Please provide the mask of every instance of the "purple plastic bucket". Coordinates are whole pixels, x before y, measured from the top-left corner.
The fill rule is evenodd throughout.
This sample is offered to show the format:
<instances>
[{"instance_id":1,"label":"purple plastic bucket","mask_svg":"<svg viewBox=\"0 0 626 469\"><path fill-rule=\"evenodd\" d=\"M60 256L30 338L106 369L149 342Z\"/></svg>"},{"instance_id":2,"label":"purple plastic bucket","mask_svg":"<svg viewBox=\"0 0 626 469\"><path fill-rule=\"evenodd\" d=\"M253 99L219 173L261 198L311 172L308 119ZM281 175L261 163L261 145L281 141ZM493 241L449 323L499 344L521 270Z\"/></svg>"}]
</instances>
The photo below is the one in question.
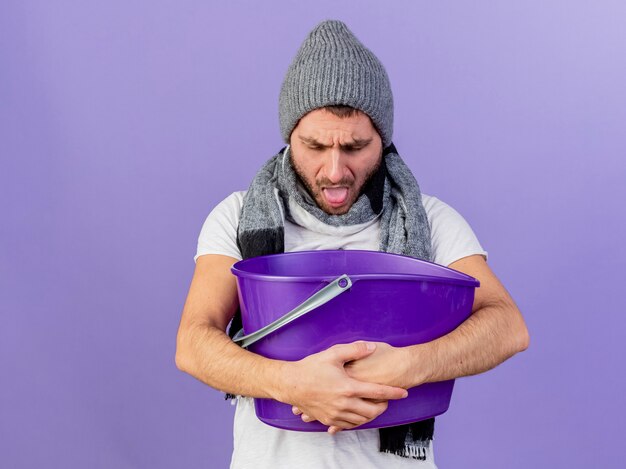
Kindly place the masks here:
<instances>
[{"instance_id":1,"label":"purple plastic bucket","mask_svg":"<svg viewBox=\"0 0 626 469\"><path fill-rule=\"evenodd\" d=\"M295 361L338 344L361 340L385 342L398 347L431 341L455 330L471 313L477 279L440 265L405 256L373 251L351 250L323 251L318 250L286 253L251 258L235 263L231 270L237 277L239 300L245 334L255 332L290 311L341 275L346 273L352 281L351 288L328 302L249 346L249 350L268 358ZM389 401L388 409L374 420L357 428L376 428L399 425L429 418L444 413L449 407L454 379L410 388L408 398ZM257 418L268 424L283 429L303 431L326 431L328 427L318 422L304 422L292 413L290 405L269 399L254 399Z\"/></svg>"}]
</instances>

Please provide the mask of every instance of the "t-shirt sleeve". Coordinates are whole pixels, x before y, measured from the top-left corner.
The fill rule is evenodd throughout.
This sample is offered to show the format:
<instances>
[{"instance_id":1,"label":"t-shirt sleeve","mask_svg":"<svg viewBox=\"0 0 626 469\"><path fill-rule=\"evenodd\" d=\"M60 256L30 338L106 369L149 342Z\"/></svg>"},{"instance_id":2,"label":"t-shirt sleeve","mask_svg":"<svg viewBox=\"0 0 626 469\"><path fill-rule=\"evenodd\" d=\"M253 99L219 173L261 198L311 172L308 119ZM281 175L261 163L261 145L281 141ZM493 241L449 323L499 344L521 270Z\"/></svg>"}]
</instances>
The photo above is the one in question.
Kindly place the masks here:
<instances>
[{"instance_id":1,"label":"t-shirt sleeve","mask_svg":"<svg viewBox=\"0 0 626 469\"><path fill-rule=\"evenodd\" d=\"M435 263L446 266L464 257L477 254L483 255L486 261L489 253L483 249L477 237L469 224L462 215L449 205L433 196L429 196L424 202L425 207L431 226L431 237Z\"/></svg>"},{"instance_id":2,"label":"t-shirt sleeve","mask_svg":"<svg viewBox=\"0 0 626 469\"><path fill-rule=\"evenodd\" d=\"M243 199L244 192L235 192L219 203L209 214L204 222L198 238L196 255L194 257L194 262L196 262L198 257L205 254L219 254L235 258L241 261L242 257L240 251L237 245L237 230Z\"/></svg>"}]
</instances>

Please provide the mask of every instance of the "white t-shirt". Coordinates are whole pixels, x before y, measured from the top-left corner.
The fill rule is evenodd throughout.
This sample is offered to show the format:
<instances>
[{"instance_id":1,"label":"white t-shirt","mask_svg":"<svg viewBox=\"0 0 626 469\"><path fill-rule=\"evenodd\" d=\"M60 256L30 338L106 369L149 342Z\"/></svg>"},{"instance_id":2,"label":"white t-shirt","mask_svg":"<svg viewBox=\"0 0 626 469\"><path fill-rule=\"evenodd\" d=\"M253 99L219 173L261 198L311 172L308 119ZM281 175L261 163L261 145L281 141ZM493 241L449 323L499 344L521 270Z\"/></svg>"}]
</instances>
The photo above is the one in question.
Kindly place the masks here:
<instances>
[{"instance_id":1,"label":"white t-shirt","mask_svg":"<svg viewBox=\"0 0 626 469\"><path fill-rule=\"evenodd\" d=\"M334 435L322 432L300 432L283 430L266 425L256 418L253 400L249 398L238 398L234 424L234 447L230 469L269 469L292 468L307 469L356 467L360 469L377 468L436 468L431 444L427 449L426 461L404 458L391 454L379 452L378 429L345 431ZM322 224L297 204L290 202L290 212L297 224L285 220L285 252L327 249L352 249L379 250L380 222L378 218L361 225L335 227ZM422 194L422 200L431 228L432 247L435 263L446 266L461 258L476 254L487 256L470 226L456 210L435 197ZM238 223L245 191L239 191L232 194L217 205L208 216L201 229L194 261L200 256L206 254L219 254L242 259L236 240Z\"/></svg>"}]
</instances>

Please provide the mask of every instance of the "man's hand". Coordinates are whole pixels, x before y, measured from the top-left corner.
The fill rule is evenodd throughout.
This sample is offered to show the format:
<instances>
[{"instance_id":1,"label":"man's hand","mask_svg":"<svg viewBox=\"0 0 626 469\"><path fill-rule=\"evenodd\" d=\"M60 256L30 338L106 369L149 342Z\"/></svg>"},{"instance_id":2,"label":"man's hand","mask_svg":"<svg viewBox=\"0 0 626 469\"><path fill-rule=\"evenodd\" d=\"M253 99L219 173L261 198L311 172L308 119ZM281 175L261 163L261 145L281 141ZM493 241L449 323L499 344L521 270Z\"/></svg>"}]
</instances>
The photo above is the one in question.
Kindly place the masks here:
<instances>
[{"instance_id":1,"label":"man's hand","mask_svg":"<svg viewBox=\"0 0 626 469\"><path fill-rule=\"evenodd\" d=\"M311 355L297 362L286 363L287 378L290 384L279 400L292 404L295 414L301 414L304 422L317 420L329 427L328 431L332 434L344 429L351 429L369 422L386 410L388 400L405 398L408 394L403 388L362 381L350 377L343 364L370 356L377 348L376 344L359 341L349 344L339 344L319 353Z\"/></svg>"},{"instance_id":2,"label":"man's hand","mask_svg":"<svg viewBox=\"0 0 626 469\"><path fill-rule=\"evenodd\" d=\"M376 349L373 353L358 360L351 361L345 364L345 370L349 376L360 381L370 382L375 383L398 387L406 389L419 384L414 382L415 369L410 369L417 364L411 362L411 355L406 347L395 347L383 342L371 342L376 345ZM424 376L423 379L425 382L428 376ZM421 367L424 371L427 367Z\"/></svg>"}]
</instances>

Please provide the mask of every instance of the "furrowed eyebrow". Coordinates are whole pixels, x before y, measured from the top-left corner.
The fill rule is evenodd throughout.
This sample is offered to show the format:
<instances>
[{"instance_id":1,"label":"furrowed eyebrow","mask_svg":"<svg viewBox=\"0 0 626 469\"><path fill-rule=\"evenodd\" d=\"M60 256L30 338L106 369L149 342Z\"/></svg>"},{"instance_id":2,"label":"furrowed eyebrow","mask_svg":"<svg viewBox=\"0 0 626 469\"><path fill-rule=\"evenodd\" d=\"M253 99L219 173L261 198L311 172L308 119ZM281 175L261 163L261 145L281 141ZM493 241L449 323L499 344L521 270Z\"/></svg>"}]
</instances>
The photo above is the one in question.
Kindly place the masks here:
<instances>
[{"instance_id":1,"label":"furrowed eyebrow","mask_svg":"<svg viewBox=\"0 0 626 469\"><path fill-rule=\"evenodd\" d=\"M352 149L359 149L364 147L371 143L372 139L372 138L368 139L354 139L353 142L343 145L342 146L343 150Z\"/></svg>"},{"instance_id":2,"label":"furrowed eyebrow","mask_svg":"<svg viewBox=\"0 0 626 469\"><path fill-rule=\"evenodd\" d=\"M311 137L299 136L300 140L304 143L308 145L323 148L330 148L330 146L322 143Z\"/></svg>"},{"instance_id":3,"label":"furrowed eyebrow","mask_svg":"<svg viewBox=\"0 0 626 469\"><path fill-rule=\"evenodd\" d=\"M355 139L351 142L340 146L344 150L360 149L368 145L372 141L372 137L368 139ZM299 136L300 140L307 145L322 148L331 148L333 145L327 145L322 143L311 137Z\"/></svg>"}]
</instances>

